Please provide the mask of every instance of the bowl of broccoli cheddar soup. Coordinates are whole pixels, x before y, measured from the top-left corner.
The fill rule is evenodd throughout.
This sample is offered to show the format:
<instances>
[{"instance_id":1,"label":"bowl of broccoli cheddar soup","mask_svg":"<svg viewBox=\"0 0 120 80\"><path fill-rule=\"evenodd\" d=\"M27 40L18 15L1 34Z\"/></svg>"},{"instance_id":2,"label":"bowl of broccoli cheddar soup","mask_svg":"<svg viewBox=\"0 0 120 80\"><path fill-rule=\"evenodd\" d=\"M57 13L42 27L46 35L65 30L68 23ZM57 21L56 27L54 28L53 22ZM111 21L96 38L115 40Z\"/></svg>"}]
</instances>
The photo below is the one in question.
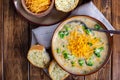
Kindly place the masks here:
<instances>
[{"instance_id":1,"label":"bowl of broccoli cheddar soup","mask_svg":"<svg viewBox=\"0 0 120 80\"><path fill-rule=\"evenodd\" d=\"M108 60L111 53L111 47L112 47L110 34L101 32L95 31L88 29L86 29L84 25L81 22L81 21L85 23L88 27L98 29L106 29L106 27L99 21L91 17L87 16L76 16L71 18L70 18L61 23L58 27L54 33L52 40L52 53L55 59L60 66L66 71L72 74L79 75L86 75L91 74L97 71L102 67L103 67Z\"/></svg>"}]
</instances>

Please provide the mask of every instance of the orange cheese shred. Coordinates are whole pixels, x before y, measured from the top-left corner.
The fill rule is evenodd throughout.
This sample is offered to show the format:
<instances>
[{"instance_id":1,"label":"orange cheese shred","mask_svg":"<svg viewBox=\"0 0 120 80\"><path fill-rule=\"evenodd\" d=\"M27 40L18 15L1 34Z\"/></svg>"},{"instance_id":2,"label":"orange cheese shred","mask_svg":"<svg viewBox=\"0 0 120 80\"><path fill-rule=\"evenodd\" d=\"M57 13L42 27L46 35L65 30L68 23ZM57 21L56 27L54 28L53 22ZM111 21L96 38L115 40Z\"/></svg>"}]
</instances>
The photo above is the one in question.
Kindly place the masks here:
<instances>
[{"instance_id":1,"label":"orange cheese shred","mask_svg":"<svg viewBox=\"0 0 120 80\"><path fill-rule=\"evenodd\" d=\"M66 38L68 39L68 47L67 45L68 48L74 56L81 58L83 58L88 59L94 52L94 48L97 48L98 45L95 44L97 44L101 45L100 42L99 38L95 38L92 36L85 33L86 32L82 33L78 32L77 29L74 29L74 30L70 32L70 37ZM88 42L92 43L92 46L88 45Z\"/></svg>"},{"instance_id":2,"label":"orange cheese shred","mask_svg":"<svg viewBox=\"0 0 120 80\"><path fill-rule=\"evenodd\" d=\"M25 3L27 7L31 12L35 13L39 13L44 11L48 9L50 5L51 1L49 0L25 0Z\"/></svg>"}]
</instances>

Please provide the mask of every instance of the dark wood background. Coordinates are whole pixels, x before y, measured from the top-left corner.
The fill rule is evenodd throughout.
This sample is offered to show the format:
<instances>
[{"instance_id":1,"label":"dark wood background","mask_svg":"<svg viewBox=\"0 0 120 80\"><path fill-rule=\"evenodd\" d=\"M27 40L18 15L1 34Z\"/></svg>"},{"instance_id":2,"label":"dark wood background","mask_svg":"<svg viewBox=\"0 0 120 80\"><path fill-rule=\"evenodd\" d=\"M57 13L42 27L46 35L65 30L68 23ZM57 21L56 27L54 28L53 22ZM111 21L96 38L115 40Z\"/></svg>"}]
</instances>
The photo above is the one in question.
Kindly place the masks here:
<instances>
[{"instance_id":1,"label":"dark wood background","mask_svg":"<svg viewBox=\"0 0 120 80\"><path fill-rule=\"evenodd\" d=\"M13 5L12 0L0 0L0 80L50 80L50 79L42 70L35 67L30 64L29 63L26 58L26 55L30 45L30 37L31 29L36 25L31 24L17 13ZM113 46L113 53L107 65L106 65L100 70L98 72L88 76L80 76L82 77L76 76L70 77L66 80L120 80L120 35L114 35L113 40L114 45ZM93 0L93 1L98 8L105 16L111 23L116 29L120 30L120 0Z\"/></svg>"}]
</instances>

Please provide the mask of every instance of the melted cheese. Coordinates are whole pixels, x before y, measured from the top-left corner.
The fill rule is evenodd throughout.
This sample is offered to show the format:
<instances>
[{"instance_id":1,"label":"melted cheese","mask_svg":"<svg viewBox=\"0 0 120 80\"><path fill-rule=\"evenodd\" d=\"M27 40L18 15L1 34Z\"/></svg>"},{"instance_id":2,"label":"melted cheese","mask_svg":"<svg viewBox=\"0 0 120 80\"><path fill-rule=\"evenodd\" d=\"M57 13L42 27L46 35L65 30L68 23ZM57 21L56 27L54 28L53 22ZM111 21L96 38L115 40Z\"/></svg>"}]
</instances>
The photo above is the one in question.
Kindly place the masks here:
<instances>
[{"instance_id":1,"label":"melted cheese","mask_svg":"<svg viewBox=\"0 0 120 80\"><path fill-rule=\"evenodd\" d=\"M70 31L70 36L68 38L68 47L67 45L68 48L74 56L81 58L85 58L86 59L90 58L90 56L94 53L94 49L102 45L100 42L99 38L95 38L91 35L86 34L85 32L81 33L76 30L78 29L73 30L71 33ZM92 43L92 46L91 46L88 44L89 42Z\"/></svg>"}]
</instances>

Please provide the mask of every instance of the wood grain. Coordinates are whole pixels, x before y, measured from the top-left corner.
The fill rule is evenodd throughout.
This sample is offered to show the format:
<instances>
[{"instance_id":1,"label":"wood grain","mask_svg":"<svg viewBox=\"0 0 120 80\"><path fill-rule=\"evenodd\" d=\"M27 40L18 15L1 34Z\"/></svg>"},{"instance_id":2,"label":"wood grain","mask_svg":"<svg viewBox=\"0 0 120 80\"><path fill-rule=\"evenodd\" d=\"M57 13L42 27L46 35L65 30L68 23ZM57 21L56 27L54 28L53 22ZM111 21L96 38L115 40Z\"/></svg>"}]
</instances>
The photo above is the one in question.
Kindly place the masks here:
<instances>
[{"instance_id":1,"label":"wood grain","mask_svg":"<svg viewBox=\"0 0 120 80\"><path fill-rule=\"evenodd\" d=\"M14 7L11 0L4 0L4 4L3 2L4 8L4 35L3 34L4 38L4 80L27 80L28 78L28 63L26 58L26 54L28 50L29 36L29 30L28 23L15 12Z\"/></svg>"},{"instance_id":2,"label":"wood grain","mask_svg":"<svg viewBox=\"0 0 120 80\"><path fill-rule=\"evenodd\" d=\"M114 45L113 50L113 56L112 59L113 57L112 66L113 66L112 69L113 70L112 73L112 80L120 80L120 35L114 35L113 40L114 38L114 43L113 47ZM112 0L112 22L114 27L118 30L120 30L120 4L119 0Z\"/></svg>"},{"instance_id":3,"label":"wood grain","mask_svg":"<svg viewBox=\"0 0 120 80\"><path fill-rule=\"evenodd\" d=\"M95 73L91 75L85 77L85 80L111 80L111 58L108 63L107 62L107 66L106 64L102 69ZM98 9L102 12L107 19L111 22L111 0L93 0Z\"/></svg>"},{"instance_id":4,"label":"wood grain","mask_svg":"<svg viewBox=\"0 0 120 80\"><path fill-rule=\"evenodd\" d=\"M26 57L28 50L30 46L30 42L31 30L34 26L35 29L35 27L32 23L32 25L29 23L15 11L14 7L11 0L0 0L0 80L50 80L50 79L45 73L42 69L37 68L33 66L28 62ZM95 73L91 75L87 76L71 76L66 79L67 80L120 80L120 35L114 35L113 40L114 38L113 52L113 56L112 54L111 58L107 64L102 69ZM93 0L93 1L98 8L113 25L115 28L120 30L120 4L119 0ZM3 65L2 63L3 61ZM3 78L2 76L3 74ZM2 72L3 71L5 72Z\"/></svg>"},{"instance_id":5,"label":"wood grain","mask_svg":"<svg viewBox=\"0 0 120 80\"><path fill-rule=\"evenodd\" d=\"M37 68L31 65L30 66L30 80L50 80L50 79L45 73L42 69Z\"/></svg>"},{"instance_id":6,"label":"wood grain","mask_svg":"<svg viewBox=\"0 0 120 80\"><path fill-rule=\"evenodd\" d=\"M0 15L1 13L0 17L1 21L0 19L0 80L2 80L3 72L2 74L3 70L2 72L3 64L2 66L3 62L2 64L3 60L3 35L2 37L3 33L3 15L2 17L3 13L3 4L2 0L0 0Z\"/></svg>"}]
</instances>

